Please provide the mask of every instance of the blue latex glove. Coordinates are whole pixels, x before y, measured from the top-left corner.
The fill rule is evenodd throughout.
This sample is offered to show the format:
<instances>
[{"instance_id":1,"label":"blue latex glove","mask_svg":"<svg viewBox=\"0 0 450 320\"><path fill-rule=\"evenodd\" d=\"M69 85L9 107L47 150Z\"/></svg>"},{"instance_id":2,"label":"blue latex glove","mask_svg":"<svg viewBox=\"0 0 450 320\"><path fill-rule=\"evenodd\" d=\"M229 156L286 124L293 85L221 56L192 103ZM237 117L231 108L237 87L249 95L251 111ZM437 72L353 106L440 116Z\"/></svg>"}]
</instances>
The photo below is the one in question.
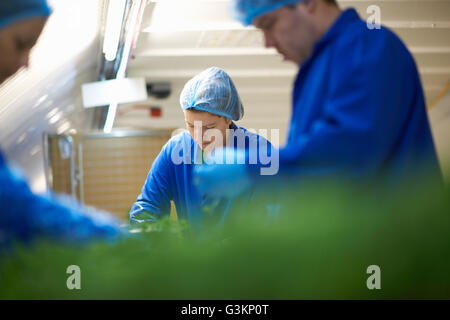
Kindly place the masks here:
<instances>
[{"instance_id":1,"label":"blue latex glove","mask_svg":"<svg viewBox=\"0 0 450 320\"><path fill-rule=\"evenodd\" d=\"M247 157L245 152L241 150L236 150L229 148L225 148L220 152L216 152L211 156L206 158L204 164L194 166L194 184L200 193L213 197L235 198L246 191L251 188L251 183L246 162Z\"/></svg>"}]
</instances>

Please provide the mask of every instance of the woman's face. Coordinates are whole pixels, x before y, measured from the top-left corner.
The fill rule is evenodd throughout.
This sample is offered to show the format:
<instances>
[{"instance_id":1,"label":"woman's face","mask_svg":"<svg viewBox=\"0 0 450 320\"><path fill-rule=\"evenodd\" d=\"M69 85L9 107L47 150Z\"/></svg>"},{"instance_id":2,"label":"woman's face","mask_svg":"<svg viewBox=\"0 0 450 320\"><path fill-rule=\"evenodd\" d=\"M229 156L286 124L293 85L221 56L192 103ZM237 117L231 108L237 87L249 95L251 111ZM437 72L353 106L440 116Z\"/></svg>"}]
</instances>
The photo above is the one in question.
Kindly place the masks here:
<instances>
[{"instance_id":1,"label":"woman's face","mask_svg":"<svg viewBox=\"0 0 450 320\"><path fill-rule=\"evenodd\" d=\"M35 44L44 27L47 18L40 17L36 17L14 23L4 28L0 29L0 84L17 72L20 68L28 66L28 62L30 51Z\"/></svg>"},{"instance_id":2,"label":"woman's face","mask_svg":"<svg viewBox=\"0 0 450 320\"><path fill-rule=\"evenodd\" d=\"M185 119L187 128L194 140L203 150L208 147L208 149L213 149L218 146L225 146L226 132L229 128L232 121L224 117L215 115L209 112L192 110L185 110ZM218 141L218 140L221 136L222 141Z\"/></svg>"}]
</instances>

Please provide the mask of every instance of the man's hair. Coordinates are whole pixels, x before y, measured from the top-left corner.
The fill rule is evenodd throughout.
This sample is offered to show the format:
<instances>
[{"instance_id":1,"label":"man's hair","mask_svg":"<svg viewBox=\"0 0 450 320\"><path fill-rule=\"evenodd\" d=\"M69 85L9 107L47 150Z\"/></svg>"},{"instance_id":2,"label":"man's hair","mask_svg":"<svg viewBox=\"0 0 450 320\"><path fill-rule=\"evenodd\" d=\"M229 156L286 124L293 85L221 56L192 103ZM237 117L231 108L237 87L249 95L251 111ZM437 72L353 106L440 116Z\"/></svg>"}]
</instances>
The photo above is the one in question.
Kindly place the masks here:
<instances>
[{"instance_id":1,"label":"man's hair","mask_svg":"<svg viewBox=\"0 0 450 320\"><path fill-rule=\"evenodd\" d=\"M323 0L324 2L329 4L332 5L337 5L337 4L336 0ZM295 8L296 6L296 4L291 4L293 5L288 5L285 7L291 8ZM305 0L308 1L310 0Z\"/></svg>"}]
</instances>

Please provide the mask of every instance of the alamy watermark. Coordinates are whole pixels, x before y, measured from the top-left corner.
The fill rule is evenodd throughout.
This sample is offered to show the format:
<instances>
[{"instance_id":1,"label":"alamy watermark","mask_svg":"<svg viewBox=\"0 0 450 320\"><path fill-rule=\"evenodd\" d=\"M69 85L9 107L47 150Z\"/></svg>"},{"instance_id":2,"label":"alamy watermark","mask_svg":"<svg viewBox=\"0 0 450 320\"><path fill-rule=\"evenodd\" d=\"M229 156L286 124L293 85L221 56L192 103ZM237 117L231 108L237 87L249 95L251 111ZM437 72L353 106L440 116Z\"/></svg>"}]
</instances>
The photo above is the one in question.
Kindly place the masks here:
<instances>
[{"instance_id":1,"label":"alamy watermark","mask_svg":"<svg viewBox=\"0 0 450 320\"><path fill-rule=\"evenodd\" d=\"M379 266L377 265L371 265L367 267L366 273L371 275L367 278L366 285L369 290L379 289L377 290L381 289L381 270Z\"/></svg>"},{"instance_id":2,"label":"alamy watermark","mask_svg":"<svg viewBox=\"0 0 450 320\"><path fill-rule=\"evenodd\" d=\"M66 285L69 290L73 290L75 289L80 290L81 288L81 270L79 266L77 265L71 265L67 267L66 272L66 273L71 275L67 278Z\"/></svg>"},{"instance_id":3,"label":"alamy watermark","mask_svg":"<svg viewBox=\"0 0 450 320\"><path fill-rule=\"evenodd\" d=\"M381 29L381 8L377 5L371 5L367 7L366 12L369 16L366 21L367 27L367 28L371 30L376 29Z\"/></svg>"}]
</instances>

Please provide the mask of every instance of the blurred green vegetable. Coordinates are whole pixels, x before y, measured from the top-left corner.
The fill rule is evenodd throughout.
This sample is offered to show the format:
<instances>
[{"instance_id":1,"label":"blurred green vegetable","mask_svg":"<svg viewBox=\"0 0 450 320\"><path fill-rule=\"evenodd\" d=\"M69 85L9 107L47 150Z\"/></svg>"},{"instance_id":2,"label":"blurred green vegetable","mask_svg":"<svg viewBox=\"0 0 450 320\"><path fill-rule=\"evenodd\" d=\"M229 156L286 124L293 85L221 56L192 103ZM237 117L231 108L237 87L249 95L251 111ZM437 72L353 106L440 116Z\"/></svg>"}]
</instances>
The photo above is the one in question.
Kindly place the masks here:
<instances>
[{"instance_id":1,"label":"blurred green vegetable","mask_svg":"<svg viewBox=\"0 0 450 320\"><path fill-rule=\"evenodd\" d=\"M82 247L66 246L42 241L30 247L16 246L14 256L4 256L0 265L0 298L5 299L255 299L390 299L394 298L409 299L450 299L450 199L448 190L435 188L422 181L406 185L399 191L381 189L367 190L334 186L312 188L307 192L292 188L290 193L281 198L283 205L277 217L266 217L263 209L256 204L251 208L236 209L234 217L223 227L206 226L203 230L190 228L183 222L164 219L153 225L129 225L128 236L114 244L98 243ZM81 290L69 290L66 286L67 275L66 268L70 265L79 265L81 270ZM378 265L381 270L381 290L369 290L365 284L369 275L366 271L369 265Z\"/></svg>"}]
</instances>

